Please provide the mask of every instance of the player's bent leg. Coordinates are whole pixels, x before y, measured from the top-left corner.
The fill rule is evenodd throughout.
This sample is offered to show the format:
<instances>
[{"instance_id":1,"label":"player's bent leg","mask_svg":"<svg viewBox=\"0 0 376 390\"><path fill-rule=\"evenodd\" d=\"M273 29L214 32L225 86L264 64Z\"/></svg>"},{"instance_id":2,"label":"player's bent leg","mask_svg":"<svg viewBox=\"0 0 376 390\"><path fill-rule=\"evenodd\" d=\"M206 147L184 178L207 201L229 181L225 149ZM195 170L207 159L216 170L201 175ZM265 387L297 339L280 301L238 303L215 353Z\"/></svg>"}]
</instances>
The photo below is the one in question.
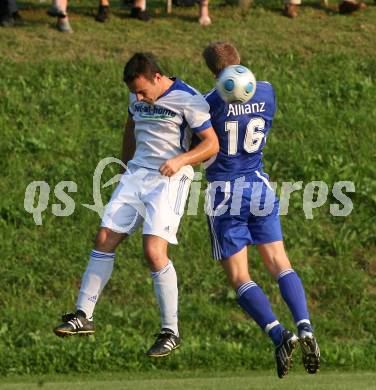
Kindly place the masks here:
<instances>
[{"instance_id":1,"label":"player's bent leg","mask_svg":"<svg viewBox=\"0 0 376 390\"><path fill-rule=\"evenodd\" d=\"M147 352L147 356L158 357L167 355L180 346L181 341L179 336L178 323L178 291L176 271L172 262L167 255L168 244L177 244L176 233L183 215L190 184L194 173L192 167L185 167L177 174L169 178L156 174L147 194L143 199L145 203L146 209L143 233L144 252L150 268L156 297L159 305L161 318L161 329L154 344Z\"/></svg>"},{"instance_id":2,"label":"player's bent leg","mask_svg":"<svg viewBox=\"0 0 376 390\"><path fill-rule=\"evenodd\" d=\"M169 261L167 254L168 247L168 243L165 239L155 235L147 234L143 234L143 242L144 254L149 266L150 270L153 272L157 272L167 265Z\"/></svg>"},{"instance_id":3,"label":"player's bent leg","mask_svg":"<svg viewBox=\"0 0 376 390\"><path fill-rule=\"evenodd\" d=\"M227 258L222 260L220 263L224 270L226 274L228 281L232 288L236 290L242 285L251 281L248 267L248 259L247 257L248 253L247 246L244 246L240 251L231 256Z\"/></svg>"},{"instance_id":4,"label":"player's bent leg","mask_svg":"<svg viewBox=\"0 0 376 390\"><path fill-rule=\"evenodd\" d=\"M101 227L98 232L95 241L95 250L109 253L113 253L116 249L118 245L122 242L127 235L126 233L120 233L112 230L106 227Z\"/></svg>"},{"instance_id":5,"label":"player's bent leg","mask_svg":"<svg viewBox=\"0 0 376 390\"><path fill-rule=\"evenodd\" d=\"M317 372L320 366L320 352L311 324L303 285L298 275L292 268L285 251L284 246L282 241L279 241L270 243L257 245L260 253L270 273L275 277L278 282L281 294L284 300L288 306L291 312L298 329L298 335L301 347L303 364L307 372L312 374Z\"/></svg>"},{"instance_id":6,"label":"player's bent leg","mask_svg":"<svg viewBox=\"0 0 376 390\"><path fill-rule=\"evenodd\" d=\"M257 248L262 258L264 263L268 270L271 275L275 278L282 272L288 269L291 269L291 264L289 260L285 250L283 240L262 244L257 244Z\"/></svg>"},{"instance_id":7,"label":"player's bent leg","mask_svg":"<svg viewBox=\"0 0 376 390\"><path fill-rule=\"evenodd\" d=\"M262 330L266 331L272 339L275 345L279 345L282 340L282 332L284 328L278 322L273 312L269 301L263 291L255 282L251 280L248 269L247 248L246 246L238 252L221 261L222 266L232 287L236 290L238 303L249 316L255 320Z\"/></svg>"},{"instance_id":8,"label":"player's bent leg","mask_svg":"<svg viewBox=\"0 0 376 390\"><path fill-rule=\"evenodd\" d=\"M165 239L153 235L145 234L143 236L144 252L150 268L156 297L160 308L161 324L161 331L156 336L156 340L146 353L149 357L161 357L169 355L172 351L178 348L181 344L178 328L178 292L176 271L171 260L169 260L167 255L168 243Z\"/></svg>"},{"instance_id":9,"label":"player's bent leg","mask_svg":"<svg viewBox=\"0 0 376 390\"><path fill-rule=\"evenodd\" d=\"M257 245L259 251L267 268L272 275L278 282L281 294L289 308L296 324L299 328L299 324L309 324L309 316L304 289L301 280L292 268L284 248L283 241L278 241L269 243Z\"/></svg>"},{"instance_id":10,"label":"player's bent leg","mask_svg":"<svg viewBox=\"0 0 376 390\"><path fill-rule=\"evenodd\" d=\"M96 303L102 291L112 274L115 256L114 252L117 246L124 238L125 234L116 233L107 228L101 228L97 235L95 248L91 253L88 265L82 279L81 286L76 306L76 312L63 315L62 319L62 323L54 328L54 333L59 336L76 335L76 334L87 335L95 333L94 323L92 318Z\"/></svg>"},{"instance_id":11,"label":"player's bent leg","mask_svg":"<svg viewBox=\"0 0 376 390\"><path fill-rule=\"evenodd\" d=\"M115 251L117 247L122 241L126 237L126 233L119 233L105 227L101 227L98 232L95 243L95 249L92 251L88 265L82 279L80 291L76 304L77 310L79 310L85 314L87 319L92 319L95 306L98 299L104 288L112 275L115 257Z\"/></svg>"},{"instance_id":12,"label":"player's bent leg","mask_svg":"<svg viewBox=\"0 0 376 390\"><path fill-rule=\"evenodd\" d=\"M271 305L268 299L261 288L253 281L250 278L248 270L247 249L246 246L237 253L222 261L221 262L230 283L236 290L239 304L250 317L254 319L261 329L267 333L272 340L275 346L275 354L277 369L277 375L281 378L287 374L292 364L292 354L298 342L298 338L290 331L286 330L278 321L272 310Z\"/></svg>"}]
</instances>

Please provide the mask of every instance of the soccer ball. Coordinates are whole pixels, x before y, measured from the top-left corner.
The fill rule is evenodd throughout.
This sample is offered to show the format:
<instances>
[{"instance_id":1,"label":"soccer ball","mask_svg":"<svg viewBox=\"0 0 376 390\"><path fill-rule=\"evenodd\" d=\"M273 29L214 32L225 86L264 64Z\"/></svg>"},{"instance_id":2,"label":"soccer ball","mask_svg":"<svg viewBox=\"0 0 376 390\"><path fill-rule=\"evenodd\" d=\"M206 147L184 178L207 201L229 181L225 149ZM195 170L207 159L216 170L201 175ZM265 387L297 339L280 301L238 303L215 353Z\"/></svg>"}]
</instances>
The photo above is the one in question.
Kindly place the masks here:
<instances>
[{"instance_id":1,"label":"soccer ball","mask_svg":"<svg viewBox=\"0 0 376 390\"><path fill-rule=\"evenodd\" d=\"M221 98L227 103L241 104L251 99L256 91L256 79L252 72L246 67L239 65L232 65L227 67L221 72L217 81L216 88Z\"/></svg>"}]
</instances>

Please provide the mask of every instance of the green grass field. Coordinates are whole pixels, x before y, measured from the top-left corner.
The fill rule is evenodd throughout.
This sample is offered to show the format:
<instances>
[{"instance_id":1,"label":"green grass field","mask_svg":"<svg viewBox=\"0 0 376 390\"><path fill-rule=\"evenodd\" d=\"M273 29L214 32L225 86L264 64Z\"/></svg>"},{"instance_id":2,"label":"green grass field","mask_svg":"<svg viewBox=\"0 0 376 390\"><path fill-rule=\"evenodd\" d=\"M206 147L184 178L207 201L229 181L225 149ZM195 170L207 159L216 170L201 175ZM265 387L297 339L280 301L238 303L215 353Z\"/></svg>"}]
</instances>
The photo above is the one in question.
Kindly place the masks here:
<instances>
[{"instance_id":1,"label":"green grass field","mask_svg":"<svg viewBox=\"0 0 376 390\"><path fill-rule=\"evenodd\" d=\"M46 16L47 5L35 0L22 3L25 25L16 29L0 29L0 246L1 250L0 295L0 376L110 372L148 372L192 370L273 370L272 344L240 310L220 268L211 258L202 197L198 216L185 216L179 234L180 246L171 248L170 255L178 272L180 289L180 328L184 344L172 357L161 361L146 360L144 354L158 329L159 317L148 270L143 259L139 233L126 242L118 250L114 273L96 310L97 335L93 338L60 340L51 331L62 313L73 308L77 292L99 222L97 214L82 206L93 201L92 175L99 161L108 156L119 157L123 125L127 114L127 91L122 81L123 64L135 50L154 51L168 74L177 75L203 92L209 90L215 82L201 60L201 51L210 40L229 39L238 47L245 65L250 66L258 79L271 81L276 90L278 110L265 150L265 170L277 183L319 180L325 181L329 189L328 201L307 220L302 209L302 190L292 195L288 215L281 217L289 256L304 282L314 325L320 341L323 368L331 369L376 371L375 305L376 299L376 195L375 167L376 163L376 7L370 0L368 10L352 16L339 16L335 10L337 2L330 2L330 9L322 9L317 2L307 1L296 21L285 18L280 13L281 1L259 1L247 12L217 1L212 4L213 26L204 30L197 25L197 9L175 8L171 17L164 14L164 2L150 2L153 19L147 24L127 18L118 1L114 1L111 22L102 26L93 20L96 4L89 0L71 1L70 13L74 34L64 36L53 29L54 21ZM357 374L353 376L326 374L316 378L294 375L281 382L261 376L240 378L241 384L254 383L265 388L265 381L272 380L278 388L289 381L297 381L296 389L314 383L336 387L337 378L353 389L368 388L371 375ZM266 272L255 250L250 250L251 275L266 291L281 322L291 328L293 324L276 284ZM25 188L33 180L45 180L51 188L47 209L42 213L42 226L35 226L32 216L24 210ZM354 181L356 192L349 195L355 208L348 217L332 217L328 204L337 202L329 191L338 180ZM52 204L61 204L54 194L56 184L64 180L77 182L77 192L70 194L77 206L70 217L56 217L52 212ZM206 388L232 379L186 379ZM103 183L117 172L117 165L106 168ZM102 190L103 197L108 199L114 186ZM148 385L140 376L139 387ZM108 386L121 386L120 382L113 381Z\"/></svg>"},{"instance_id":2,"label":"green grass field","mask_svg":"<svg viewBox=\"0 0 376 390\"><path fill-rule=\"evenodd\" d=\"M77 378L71 379L63 378L51 380L45 379L30 380L26 383L18 382L11 382L0 384L0 390L31 390L36 389L57 390L65 387L74 390L84 388L88 390L100 390L104 388L111 390L124 389L145 390L149 389L162 390L166 389L170 390L186 388L192 390L225 390L229 389L238 390L250 389L255 390L262 390L266 388L272 390L293 390L297 389L324 390L374 390L376 373L369 372L347 373L329 373L310 376L306 374L291 374L281 380L269 373L259 372L252 375L248 373L240 376L229 373L208 376L202 373L194 376L190 372L191 376L174 378L161 378L161 375L154 375L159 379L129 379L119 376L115 378L92 379L88 378Z\"/></svg>"}]
</instances>

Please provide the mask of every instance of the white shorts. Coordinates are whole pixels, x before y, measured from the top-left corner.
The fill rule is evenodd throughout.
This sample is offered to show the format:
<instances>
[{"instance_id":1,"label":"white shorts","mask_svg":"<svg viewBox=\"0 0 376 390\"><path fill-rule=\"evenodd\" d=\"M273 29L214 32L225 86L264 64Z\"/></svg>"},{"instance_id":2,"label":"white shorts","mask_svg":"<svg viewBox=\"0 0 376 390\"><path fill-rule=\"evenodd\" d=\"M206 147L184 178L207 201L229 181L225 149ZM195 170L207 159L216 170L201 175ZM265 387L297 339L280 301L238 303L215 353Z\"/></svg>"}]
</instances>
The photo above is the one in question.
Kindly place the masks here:
<instances>
[{"instance_id":1,"label":"white shorts","mask_svg":"<svg viewBox=\"0 0 376 390\"><path fill-rule=\"evenodd\" d=\"M159 171L147 169L134 165L129 165L127 170L122 177L120 181L104 211L101 226L111 229L113 231L120 233L132 234L143 222L143 234L147 234L159 236L172 244L178 244L176 234L185 206L194 172L192 166L185 166L178 173L171 177L161 175Z\"/></svg>"}]
</instances>

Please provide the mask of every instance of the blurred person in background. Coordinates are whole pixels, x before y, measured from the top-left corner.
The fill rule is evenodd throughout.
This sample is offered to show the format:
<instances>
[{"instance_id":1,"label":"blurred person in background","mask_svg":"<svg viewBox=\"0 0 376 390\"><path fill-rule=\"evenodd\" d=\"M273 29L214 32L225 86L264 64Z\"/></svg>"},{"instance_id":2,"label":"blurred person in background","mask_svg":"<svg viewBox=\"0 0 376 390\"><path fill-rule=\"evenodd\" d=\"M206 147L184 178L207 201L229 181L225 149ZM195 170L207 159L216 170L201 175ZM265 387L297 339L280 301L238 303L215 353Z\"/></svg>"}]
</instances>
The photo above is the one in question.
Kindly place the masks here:
<instances>
[{"instance_id":1,"label":"blurred person in background","mask_svg":"<svg viewBox=\"0 0 376 390\"><path fill-rule=\"evenodd\" d=\"M366 8L366 4L363 2L359 2L355 0L343 0L339 5L339 13L344 14L348 14ZM283 12L286 17L294 18L298 16L298 9L301 4L301 0L285 0L285 4Z\"/></svg>"},{"instance_id":2,"label":"blurred person in background","mask_svg":"<svg viewBox=\"0 0 376 390\"><path fill-rule=\"evenodd\" d=\"M209 0L201 0L200 2L200 6L199 10L200 14L199 19L199 24L202 26L207 26L211 24L211 20L209 14Z\"/></svg>"},{"instance_id":3,"label":"blurred person in background","mask_svg":"<svg viewBox=\"0 0 376 390\"><path fill-rule=\"evenodd\" d=\"M123 0L123 6L126 7L131 6L131 12L130 17L143 21L150 21L150 16L146 9L146 0ZM211 20L209 16L209 0L200 0L199 3L199 22L201 26L207 26L211 24ZM110 9L110 5L109 0L100 0L97 14L95 18L96 21L104 23L109 19ZM191 2L187 5L191 6L195 5L196 1L188 0ZM185 5L180 2L174 4L178 5Z\"/></svg>"},{"instance_id":4,"label":"blurred person in background","mask_svg":"<svg viewBox=\"0 0 376 390\"><path fill-rule=\"evenodd\" d=\"M53 0L51 7L47 10L48 15L53 17L57 17L57 22L56 26L59 31L61 32L68 33L72 33L73 31L70 25L67 12L67 0Z\"/></svg>"},{"instance_id":5,"label":"blurred person in background","mask_svg":"<svg viewBox=\"0 0 376 390\"><path fill-rule=\"evenodd\" d=\"M16 2L16 0L0 0L0 26L3 27L10 27L15 25L22 21L21 15L19 13L18 8Z\"/></svg>"},{"instance_id":6,"label":"blurred person in background","mask_svg":"<svg viewBox=\"0 0 376 390\"><path fill-rule=\"evenodd\" d=\"M199 4L199 22L201 26L207 26L211 24L211 20L209 14L209 0L172 0L172 2L175 6L180 7L192 7L197 5L195 4Z\"/></svg>"},{"instance_id":7,"label":"blurred person in background","mask_svg":"<svg viewBox=\"0 0 376 390\"><path fill-rule=\"evenodd\" d=\"M146 0L137 0L131 1L127 0L122 4L125 6L131 5L131 12L130 17L143 21L149 21L150 17L146 9ZM109 13L110 5L109 0L99 0L99 6L97 14L95 18L96 21L104 23L109 19Z\"/></svg>"}]
</instances>

